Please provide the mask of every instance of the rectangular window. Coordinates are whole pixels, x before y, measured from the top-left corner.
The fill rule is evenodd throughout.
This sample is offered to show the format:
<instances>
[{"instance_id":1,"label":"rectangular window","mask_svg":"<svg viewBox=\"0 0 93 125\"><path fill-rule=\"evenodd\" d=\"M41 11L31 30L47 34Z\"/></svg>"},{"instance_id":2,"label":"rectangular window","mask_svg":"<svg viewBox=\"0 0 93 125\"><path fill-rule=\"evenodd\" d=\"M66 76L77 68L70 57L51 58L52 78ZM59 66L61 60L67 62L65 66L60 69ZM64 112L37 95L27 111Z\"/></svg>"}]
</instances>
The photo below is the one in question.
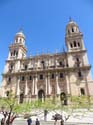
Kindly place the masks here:
<instances>
[{"instance_id":1,"label":"rectangular window","mask_svg":"<svg viewBox=\"0 0 93 125\"><path fill-rule=\"evenodd\" d=\"M41 73L40 78L41 81L43 79L43 75Z\"/></svg>"},{"instance_id":2,"label":"rectangular window","mask_svg":"<svg viewBox=\"0 0 93 125\"><path fill-rule=\"evenodd\" d=\"M26 64L25 66L25 70L27 70L28 66Z\"/></svg>"},{"instance_id":3,"label":"rectangular window","mask_svg":"<svg viewBox=\"0 0 93 125\"><path fill-rule=\"evenodd\" d=\"M64 77L63 73L60 73L60 78L63 78Z\"/></svg>"},{"instance_id":4,"label":"rectangular window","mask_svg":"<svg viewBox=\"0 0 93 125\"><path fill-rule=\"evenodd\" d=\"M11 57L13 55L11 51Z\"/></svg>"},{"instance_id":5,"label":"rectangular window","mask_svg":"<svg viewBox=\"0 0 93 125\"><path fill-rule=\"evenodd\" d=\"M23 82L25 79L25 77L23 75L21 79Z\"/></svg>"},{"instance_id":6,"label":"rectangular window","mask_svg":"<svg viewBox=\"0 0 93 125\"><path fill-rule=\"evenodd\" d=\"M51 79L54 79L55 77L55 75L53 73L51 76Z\"/></svg>"},{"instance_id":7,"label":"rectangular window","mask_svg":"<svg viewBox=\"0 0 93 125\"><path fill-rule=\"evenodd\" d=\"M11 77L8 77L7 82L8 86L11 82Z\"/></svg>"},{"instance_id":8,"label":"rectangular window","mask_svg":"<svg viewBox=\"0 0 93 125\"><path fill-rule=\"evenodd\" d=\"M32 76L29 76L29 80L32 80Z\"/></svg>"},{"instance_id":9,"label":"rectangular window","mask_svg":"<svg viewBox=\"0 0 93 125\"><path fill-rule=\"evenodd\" d=\"M80 77L82 77L82 74L80 70L78 73L79 78Z\"/></svg>"}]
</instances>

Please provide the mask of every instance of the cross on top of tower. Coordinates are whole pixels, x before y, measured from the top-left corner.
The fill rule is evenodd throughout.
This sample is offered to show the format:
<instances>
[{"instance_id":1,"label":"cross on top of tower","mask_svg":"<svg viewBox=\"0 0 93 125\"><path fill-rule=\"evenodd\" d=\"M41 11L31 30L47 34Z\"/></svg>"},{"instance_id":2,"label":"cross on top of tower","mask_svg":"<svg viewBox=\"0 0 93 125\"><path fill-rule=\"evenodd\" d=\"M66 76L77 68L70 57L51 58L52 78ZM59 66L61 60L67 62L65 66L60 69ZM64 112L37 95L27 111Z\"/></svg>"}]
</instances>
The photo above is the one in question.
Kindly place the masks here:
<instances>
[{"instance_id":1,"label":"cross on top of tower","mask_svg":"<svg viewBox=\"0 0 93 125\"><path fill-rule=\"evenodd\" d=\"M69 20L69 22L72 22L73 21L70 15Z\"/></svg>"}]
</instances>

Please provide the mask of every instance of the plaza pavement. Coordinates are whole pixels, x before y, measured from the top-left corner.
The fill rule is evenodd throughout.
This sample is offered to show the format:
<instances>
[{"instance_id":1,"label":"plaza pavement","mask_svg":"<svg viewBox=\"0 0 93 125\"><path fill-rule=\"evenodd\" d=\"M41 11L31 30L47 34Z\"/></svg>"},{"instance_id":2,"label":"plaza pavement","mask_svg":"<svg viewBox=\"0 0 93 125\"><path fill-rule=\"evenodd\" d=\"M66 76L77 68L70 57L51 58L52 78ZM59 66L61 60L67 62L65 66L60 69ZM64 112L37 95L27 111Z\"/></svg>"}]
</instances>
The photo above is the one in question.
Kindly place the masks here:
<instances>
[{"instance_id":1,"label":"plaza pavement","mask_svg":"<svg viewBox=\"0 0 93 125\"><path fill-rule=\"evenodd\" d=\"M73 111L73 113L67 113L63 111L58 110L48 111L47 117L47 121L44 121L44 111L40 109L41 110L38 109L34 110L33 110L30 112L36 116L33 116L31 117L33 122L32 121L32 125L35 125L35 121L37 117L39 119L41 124L39 125L54 125L54 119L53 121L52 116L56 114L57 113L62 114L63 118L65 122L64 121L64 125L93 125L93 112L92 108L91 111L89 111L86 109L78 109ZM22 117L18 117L20 118L16 118L14 121L13 125L27 125L27 120ZM57 125L60 125L60 121L59 122L58 120ZM65 120L69 117L67 116L70 115L69 119L67 120ZM0 118L2 117L1 115Z\"/></svg>"},{"instance_id":2,"label":"plaza pavement","mask_svg":"<svg viewBox=\"0 0 93 125\"><path fill-rule=\"evenodd\" d=\"M47 116L47 120L45 123L44 118L44 114L43 110L32 110L31 112L32 114L36 114L36 115L31 117L33 122L32 125L35 125L35 121L37 117L39 119L41 124L39 125L54 125L54 120L52 118L53 115L57 113L62 114L63 118L65 122L64 121L64 125L93 125L93 110L89 111L86 109L78 109L74 111L72 112L74 113L69 114L71 113L67 114L66 112L58 110L50 111L49 110ZM26 119L24 119L20 118L22 119L17 119L15 120L13 125L27 125L27 123ZM58 121L57 125L60 125L60 121ZM69 119L67 120L65 119L69 117L67 116L70 115Z\"/></svg>"}]
</instances>

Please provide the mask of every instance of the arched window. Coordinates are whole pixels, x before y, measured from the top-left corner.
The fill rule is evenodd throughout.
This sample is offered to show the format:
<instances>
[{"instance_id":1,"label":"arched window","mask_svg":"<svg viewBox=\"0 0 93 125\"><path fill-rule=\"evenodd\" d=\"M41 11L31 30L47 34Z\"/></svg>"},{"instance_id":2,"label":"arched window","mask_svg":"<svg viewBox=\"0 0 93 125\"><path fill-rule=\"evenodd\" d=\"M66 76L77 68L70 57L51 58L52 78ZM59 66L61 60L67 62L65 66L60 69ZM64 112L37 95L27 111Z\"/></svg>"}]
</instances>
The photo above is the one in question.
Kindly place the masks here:
<instances>
[{"instance_id":1,"label":"arched window","mask_svg":"<svg viewBox=\"0 0 93 125\"><path fill-rule=\"evenodd\" d=\"M77 56L76 61L76 63L79 68L80 65L80 60Z\"/></svg>"},{"instance_id":2,"label":"arched window","mask_svg":"<svg viewBox=\"0 0 93 125\"><path fill-rule=\"evenodd\" d=\"M16 38L16 43L18 43L18 38Z\"/></svg>"},{"instance_id":3,"label":"arched window","mask_svg":"<svg viewBox=\"0 0 93 125\"><path fill-rule=\"evenodd\" d=\"M77 56L76 61L79 62L79 58Z\"/></svg>"},{"instance_id":4,"label":"arched window","mask_svg":"<svg viewBox=\"0 0 93 125\"><path fill-rule=\"evenodd\" d=\"M16 56L18 56L18 51L16 51Z\"/></svg>"},{"instance_id":5,"label":"arched window","mask_svg":"<svg viewBox=\"0 0 93 125\"><path fill-rule=\"evenodd\" d=\"M41 62L42 68L45 68L45 62L42 60Z\"/></svg>"},{"instance_id":6,"label":"arched window","mask_svg":"<svg viewBox=\"0 0 93 125\"><path fill-rule=\"evenodd\" d=\"M16 54L16 50L14 50L14 56Z\"/></svg>"},{"instance_id":7,"label":"arched window","mask_svg":"<svg viewBox=\"0 0 93 125\"><path fill-rule=\"evenodd\" d=\"M80 47L80 43L78 41L78 47Z\"/></svg>"},{"instance_id":8,"label":"arched window","mask_svg":"<svg viewBox=\"0 0 93 125\"><path fill-rule=\"evenodd\" d=\"M72 42L71 44L70 42L70 47L73 48Z\"/></svg>"},{"instance_id":9,"label":"arched window","mask_svg":"<svg viewBox=\"0 0 93 125\"><path fill-rule=\"evenodd\" d=\"M10 64L9 69L10 72L12 72L13 68L13 64Z\"/></svg>"},{"instance_id":10,"label":"arched window","mask_svg":"<svg viewBox=\"0 0 93 125\"><path fill-rule=\"evenodd\" d=\"M20 43L22 41L21 37L20 39Z\"/></svg>"},{"instance_id":11,"label":"arched window","mask_svg":"<svg viewBox=\"0 0 93 125\"><path fill-rule=\"evenodd\" d=\"M74 47L76 47L76 41L74 41Z\"/></svg>"},{"instance_id":12,"label":"arched window","mask_svg":"<svg viewBox=\"0 0 93 125\"><path fill-rule=\"evenodd\" d=\"M8 77L7 84L8 86L11 82L11 77Z\"/></svg>"},{"instance_id":13,"label":"arched window","mask_svg":"<svg viewBox=\"0 0 93 125\"><path fill-rule=\"evenodd\" d=\"M28 66L26 64L24 68L26 69L24 70L27 70Z\"/></svg>"},{"instance_id":14,"label":"arched window","mask_svg":"<svg viewBox=\"0 0 93 125\"><path fill-rule=\"evenodd\" d=\"M65 65L63 61L60 61L59 64L60 66L64 67Z\"/></svg>"},{"instance_id":15,"label":"arched window","mask_svg":"<svg viewBox=\"0 0 93 125\"><path fill-rule=\"evenodd\" d=\"M59 65L62 66L62 62L60 60Z\"/></svg>"},{"instance_id":16,"label":"arched window","mask_svg":"<svg viewBox=\"0 0 93 125\"><path fill-rule=\"evenodd\" d=\"M41 64L44 64L44 61L42 59Z\"/></svg>"},{"instance_id":17,"label":"arched window","mask_svg":"<svg viewBox=\"0 0 93 125\"><path fill-rule=\"evenodd\" d=\"M10 64L10 68L12 71L13 67L13 64Z\"/></svg>"},{"instance_id":18,"label":"arched window","mask_svg":"<svg viewBox=\"0 0 93 125\"><path fill-rule=\"evenodd\" d=\"M13 55L12 51L11 53L11 57Z\"/></svg>"},{"instance_id":19,"label":"arched window","mask_svg":"<svg viewBox=\"0 0 93 125\"><path fill-rule=\"evenodd\" d=\"M85 95L85 91L84 88L81 88L80 91L81 95Z\"/></svg>"},{"instance_id":20,"label":"arched window","mask_svg":"<svg viewBox=\"0 0 93 125\"><path fill-rule=\"evenodd\" d=\"M8 82L11 82L11 77L9 77L8 80Z\"/></svg>"},{"instance_id":21,"label":"arched window","mask_svg":"<svg viewBox=\"0 0 93 125\"><path fill-rule=\"evenodd\" d=\"M72 28L72 32L74 32L74 28Z\"/></svg>"}]
</instances>

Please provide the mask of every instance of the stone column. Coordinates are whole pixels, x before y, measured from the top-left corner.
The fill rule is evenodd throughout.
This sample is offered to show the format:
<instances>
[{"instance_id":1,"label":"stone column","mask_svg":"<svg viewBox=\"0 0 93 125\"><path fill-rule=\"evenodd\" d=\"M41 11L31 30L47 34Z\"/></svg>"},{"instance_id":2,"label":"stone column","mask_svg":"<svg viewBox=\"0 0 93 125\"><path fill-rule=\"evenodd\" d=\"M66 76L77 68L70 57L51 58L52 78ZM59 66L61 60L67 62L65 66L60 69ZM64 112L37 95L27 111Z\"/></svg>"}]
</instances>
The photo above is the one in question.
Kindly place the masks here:
<instances>
[{"instance_id":1,"label":"stone column","mask_svg":"<svg viewBox=\"0 0 93 125\"><path fill-rule=\"evenodd\" d=\"M46 98L47 96L47 86L48 88L47 83L48 79L47 81L47 76L46 74L45 82L46 86L45 84L46 88Z\"/></svg>"},{"instance_id":2,"label":"stone column","mask_svg":"<svg viewBox=\"0 0 93 125\"><path fill-rule=\"evenodd\" d=\"M37 85L38 79L36 74L35 81L35 94L37 97L38 92L37 94Z\"/></svg>"},{"instance_id":3,"label":"stone column","mask_svg":"<svg viewBox=\"0 0 93 125\"><path fill-rule=\"evenodd\" d=\"M67 94L70 94L70 86L69 83L70 85L68 75L66 73L66 77L67 89Z\"/></svg>"},{"instance_id":4,"label":"stone column","mask_svg":"<svg viewBox=\"0 0 93 125\"><path fill-rule=\"evenodd\" d=\"M50 95L51 94L51 90L50 79L50 73L48 73L48 94Z\"/></svg>"},{"instance_id":5,"label":"stone column","mask_svg":"<svg viewBox=\"0 0 93 125\"><path fill-rule=\"evenodd\" d=\"M35 93L35 89L34 84L35 86L35 79L33 75L33 79L32 90L32 95L36 94Z\"/></svg>"},{"instance_id":6,"label":"stone column","mask_svg":"<svg viewBox=\"0 0 93 125\"><path fill-rule=\"evenodd\" d=\"M17 90L16 94L18 99L18 105L20 101L20 85L19 87L20 81L20 77L18 77L17 82Z\"/></svg>"},{"instance_id":7,"label":"stone column","mask_svg":"<svg viewBox=\"0 0 93 125\"><path fill-rule=\"evenodd\" d=\"M60 96L60 90L58 82L58 73L56 73L56 86L57 92L56 90L58 96L59 94Z\"/></svg>"},{"instance_id":8,"label":"stone column","mask_svg":"<svg viewBox=\"0 0 93 125\"><path fill-rule=\"evenodd\" d=\"M25 101L27 101L28 89L27 78L26 76L26 78L25 89Z\"/></svg>"}]
</instances>

